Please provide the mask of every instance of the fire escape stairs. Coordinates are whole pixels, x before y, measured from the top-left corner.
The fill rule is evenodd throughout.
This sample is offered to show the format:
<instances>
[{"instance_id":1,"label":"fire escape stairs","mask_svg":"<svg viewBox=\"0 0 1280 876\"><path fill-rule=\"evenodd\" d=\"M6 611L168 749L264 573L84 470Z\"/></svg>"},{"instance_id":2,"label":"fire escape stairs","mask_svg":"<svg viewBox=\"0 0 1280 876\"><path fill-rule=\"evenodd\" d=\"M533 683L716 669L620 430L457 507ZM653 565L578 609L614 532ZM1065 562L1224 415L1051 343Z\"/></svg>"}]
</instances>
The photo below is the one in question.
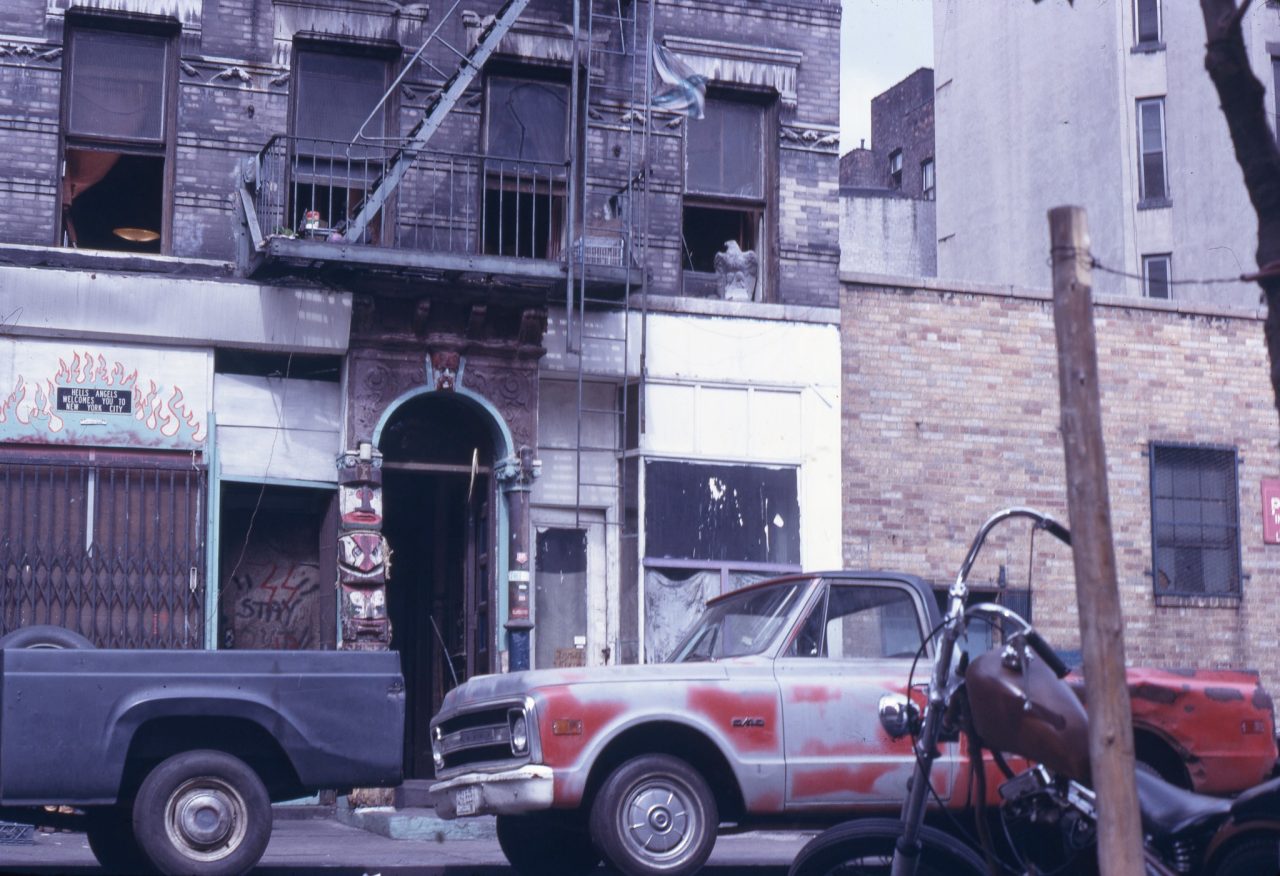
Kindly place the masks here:
<instances>
[{"instance_id":1,"label":"fire escape stairs","mask_svg":"<svg viewBox=\"0 0 1280 876\"><path fill-rule=\"evenodd\" d=\"M462 0L457 0L445 14L390 87L365 124L378 112L409 71L420 60L442 77L447 75L434 64L423 59L431 45L440 45L459 60L458 66L446 79L443 86L430 100L423 116L410 130L399 147L390 157L386 168L371 186L370 194L361 205L343 235L345 242L359 242L370 224L391 196L426 144L435 133L531 0L507 0L494 16L481 20L482 29L473 47L466 52L439 36L446 22L474 14L469 12L458 12Z\"/></svg>"}]
</instances>

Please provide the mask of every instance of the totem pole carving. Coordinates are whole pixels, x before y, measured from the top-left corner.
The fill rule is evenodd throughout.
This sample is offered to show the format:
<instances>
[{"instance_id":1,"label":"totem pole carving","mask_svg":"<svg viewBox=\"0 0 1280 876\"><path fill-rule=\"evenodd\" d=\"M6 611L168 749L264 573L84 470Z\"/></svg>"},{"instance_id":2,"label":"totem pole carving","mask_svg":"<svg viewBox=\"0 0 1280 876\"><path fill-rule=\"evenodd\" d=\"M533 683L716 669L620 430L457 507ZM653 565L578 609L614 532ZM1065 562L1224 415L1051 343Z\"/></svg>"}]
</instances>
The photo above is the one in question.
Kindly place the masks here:
<instances>
[{"instance_id":1,"label":"totem pole carving","mask_svg":"<svg viewBox=\"0 0 1280 876\"><path fill-rule=\"evenodd\" d=\"M382 532L382 455L365 443L359 450L343 454L338 460L340 534L338 540L338 566L337 585L340 592L341 648L351 650L386 650L390 647L391 629L386 607L386 584L391 574L391 551Z\"/></svg>"}]
</instances>

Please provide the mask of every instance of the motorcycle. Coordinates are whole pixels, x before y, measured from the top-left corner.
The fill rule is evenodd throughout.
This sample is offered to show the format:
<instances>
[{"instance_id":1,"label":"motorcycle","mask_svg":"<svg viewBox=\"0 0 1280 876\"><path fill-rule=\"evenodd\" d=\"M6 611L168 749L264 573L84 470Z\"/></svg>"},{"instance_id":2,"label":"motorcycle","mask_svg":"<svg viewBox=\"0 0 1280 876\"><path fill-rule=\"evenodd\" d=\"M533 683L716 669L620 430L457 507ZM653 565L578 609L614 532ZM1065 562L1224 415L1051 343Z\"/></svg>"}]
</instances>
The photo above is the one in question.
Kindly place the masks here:
<instances>
[{"instance_id":1,"label":"motorcycle","mask_svg":"<svg viewBox=\"0 0 1280 876\"><path fill-rule=\"evenodd\" d=\"M911 695L887 694L879 703L880 722L893 739L912 735L916 763L899 819L865 818L834 826L808 842L794 861L788 876L998 876L1002 874L1069 874L1097 872L1096 849L1097 806L1090 782L1087 716L1080 701L1063 679L1069 669L1027 620L1003 605L984 603L968 606L968 577L989 534L1007 520L1030 520L1033 533L1043 530L1070 546L1070 532L1050 517L1028 508L1010 508L991 516L978 532L948 593L945 617L931 637L937 640L923 713ZM1144 860L1148 876L1263 876L1280 873L1280 777L1263 783L1229 800L1186 791L1139 767L1136 777L1144 836ZM972 818L936 826L925 824L926 807L932 792L931 771L941 744L965 737L977 796ZM971 659L957 647L976 620L1002 631L1004 643ZM988 761L1004 776L993 818L986 811ZM997 842L993 821L1003 828Z\"/></svg>"}]
</instances>

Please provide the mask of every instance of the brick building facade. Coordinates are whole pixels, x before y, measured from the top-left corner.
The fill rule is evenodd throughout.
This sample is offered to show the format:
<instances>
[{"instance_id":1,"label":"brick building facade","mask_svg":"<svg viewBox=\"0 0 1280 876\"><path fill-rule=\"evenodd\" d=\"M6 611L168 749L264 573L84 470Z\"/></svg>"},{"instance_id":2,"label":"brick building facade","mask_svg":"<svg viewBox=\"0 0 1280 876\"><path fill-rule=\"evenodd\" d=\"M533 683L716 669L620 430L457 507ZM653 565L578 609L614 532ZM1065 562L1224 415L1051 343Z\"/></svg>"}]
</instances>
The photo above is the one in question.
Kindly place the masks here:
<instances>
[{"instance_id":1,"label":"brick building facade","mask_svg":"<svg viewBox=\"0 0 1280 876\"><path fill-rule=\"evenodd\" d=\"M1275 419L1260 312L1095 295L1095 316L1111 509L1129 661L1137 665L1258 668L1272 691L1280 685L1275 616L1275 583L1280 575L1280 548L1264 543L1262 481L1277 474ZM989 514L1008 505L1030 505L1067 520L1052 304L1047 292L929 280L898 281L846 273L843 278L845 504L846 566L905 568L943 587L951 581L975 530ZM1033 621L1060 649L1080 648L1070 554L1041 538L1028 598ZM1027 547L1023 538L976 570L973 580L995 591L1001 582L1027 600ZM1174 505L1178 521L1195 523L1184 533L1165 528ZM1193 498L1179 484L1189 474L1199 475ZM1228 561L1214 563L1208 555L1220 550ZM1171 495L1164 472L1173 471ZM1205 561L1191 570L1193 555Z\"/></svg>"}]
</instances>

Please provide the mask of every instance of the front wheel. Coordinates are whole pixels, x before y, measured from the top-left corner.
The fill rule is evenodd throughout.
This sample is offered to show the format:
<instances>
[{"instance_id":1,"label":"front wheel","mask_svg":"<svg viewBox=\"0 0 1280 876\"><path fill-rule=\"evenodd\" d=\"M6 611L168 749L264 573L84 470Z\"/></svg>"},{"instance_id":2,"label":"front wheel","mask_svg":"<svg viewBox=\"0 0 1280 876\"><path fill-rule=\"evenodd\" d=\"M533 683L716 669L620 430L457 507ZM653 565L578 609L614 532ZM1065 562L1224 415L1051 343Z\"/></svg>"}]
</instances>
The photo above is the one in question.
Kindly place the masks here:
<instances>
[{"instance_id":1,"label":"front wheel","mask_svg":"<svg viewBox=\"0 0 1280 876\"><path fill-rule=\"evenodd\" d=\"M644 755L627 761L613 771L603 784L591 809L590 828L592 838L611 864L626 876L687 876L698 872L709 857L715 842L719 819L715 798L702 775L686 762L668 755Z\"/></svg>"},{"instance_id":2,"label":"front wheel","mask_svg":"<svg viewBox=\"0 0 1280 876\"><path fill-rule=\"evenodd\" d=\"M553 812L532 813L525 815L498 815L496 821L497 838L504 854L520 876L577 876L597 868L602 856L593 846L583 817L577 813Z\"/></svg>"},{"instance_id":3,"label":"front wheel","mask_svg":"<svg viewBox=\"0 0 1280 876\"><path fill-rule=\"evenodd\" d=\"M888 819L864 819L838 825L821 833L802 848L788 872L788 876L883 876L890 873L895 845L902 832L901 822ZM921 832L922 851L916 871L917 876L986 876L984 861L968 847L949 835L926 825Z\"/></svg>"},{"instance_id":4,"label":"front wheel","mask_svg":"<svg viewBox=\"0 0 1280 876\"><path fill-rule=\"evenodd\" d=\"M272 813L268 793L256 773L242 761L226 753L212 750L198 750L177 754L160 763L142 782L135 800L133 812L133 831L144 853L161 873L173 876L236 876L247 872L258 863L267 846L272 827Z\"/></svg>"}]
</instances>

